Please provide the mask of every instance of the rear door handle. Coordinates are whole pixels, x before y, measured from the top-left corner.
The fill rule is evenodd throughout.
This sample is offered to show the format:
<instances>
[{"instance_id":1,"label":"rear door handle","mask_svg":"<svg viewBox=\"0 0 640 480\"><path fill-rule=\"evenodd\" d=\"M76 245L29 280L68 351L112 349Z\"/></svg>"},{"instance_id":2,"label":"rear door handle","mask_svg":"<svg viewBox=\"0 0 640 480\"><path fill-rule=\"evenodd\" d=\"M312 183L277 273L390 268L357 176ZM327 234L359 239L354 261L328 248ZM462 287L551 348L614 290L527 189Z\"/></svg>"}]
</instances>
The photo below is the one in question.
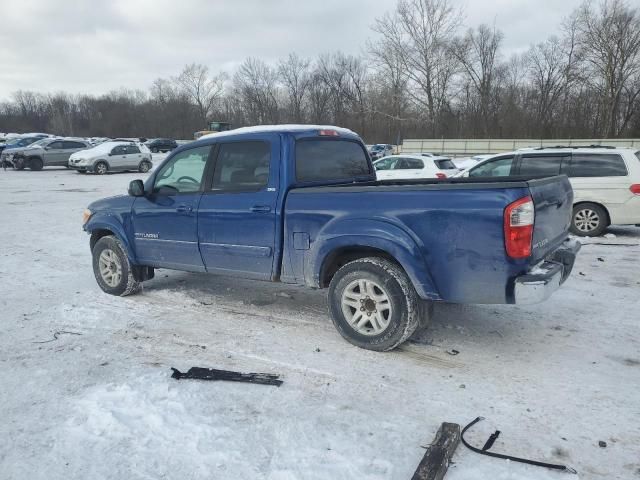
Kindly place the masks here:
<instances>
[{"instance_id":1,"label":"rear door handle","mask_svg":"<svg viewBox=\"0 0 640 480\"><path fill-rule=\"evenodd\" d=\"M271 207L267 205L256 205L250 208L251 213L252 212L259 213L268 213L271 211Z\"/></svg>"},{"instance_id":2,"label":"rear door handle","mask_svg":"<svg viewBox=\"0 0 640 480\"><path fill-rule=\"evenodd\" d=\"M177 212L180 213L191 213L193 209L193 207L192 206L183 204L184 205L179 205L176 209Z\"/></svg>"}]
</instances>

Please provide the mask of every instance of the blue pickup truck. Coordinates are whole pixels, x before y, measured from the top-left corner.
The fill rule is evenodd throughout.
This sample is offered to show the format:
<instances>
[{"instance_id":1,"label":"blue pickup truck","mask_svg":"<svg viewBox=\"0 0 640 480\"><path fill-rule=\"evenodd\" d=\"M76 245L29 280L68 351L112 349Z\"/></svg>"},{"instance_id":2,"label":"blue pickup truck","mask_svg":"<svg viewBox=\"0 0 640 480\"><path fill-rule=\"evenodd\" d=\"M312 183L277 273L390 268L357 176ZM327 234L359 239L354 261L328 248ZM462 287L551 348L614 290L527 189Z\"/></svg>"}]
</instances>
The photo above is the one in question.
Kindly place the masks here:
<instances>
[{"instance_id":1,"label":"blue pickup truck","mask_svg":"<svg viewBox=\"0 0 640 480\"><path fill-rule=\"evenodd\" d=\"M152 279L156 268L213 273L328 289L329 312L336 328L345 339L360 347L384 352L397 346L431 318L433 301L494 304L533 303L547 299L569 276L580 244L568 238L573 192L566 176L532 179L515 177L378 182L363 141L352 131L332 126L287 125L242 128L210 135L175 150L146 181L132 180L127 195L95 201L84 213L84 230L89 233L95 279L105 293L124 296L139 291L141 282Z\"/></svg>"}]
</instances>

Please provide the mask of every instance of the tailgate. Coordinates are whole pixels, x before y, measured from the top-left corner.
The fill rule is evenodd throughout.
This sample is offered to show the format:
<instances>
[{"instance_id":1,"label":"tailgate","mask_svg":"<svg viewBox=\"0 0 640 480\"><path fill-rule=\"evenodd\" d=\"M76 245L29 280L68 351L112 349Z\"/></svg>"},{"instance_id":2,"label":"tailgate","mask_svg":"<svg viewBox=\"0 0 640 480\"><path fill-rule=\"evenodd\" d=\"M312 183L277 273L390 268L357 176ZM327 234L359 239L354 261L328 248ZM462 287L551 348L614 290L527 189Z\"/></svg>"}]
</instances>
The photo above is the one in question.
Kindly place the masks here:
<instances>
[{"instance_id":1,"label":"tailgate","mask_svg":"<svg viewBox=\"0 0 640 480\"><path fill-rule=\"evenodd\" d=\"M535 210L534 232L533 233L531 263L535 264L544 258L553 251L567 238L573 205L573 191L570 183L566 175L527 181L534 202Z\"/></svg>"}]
</instances>

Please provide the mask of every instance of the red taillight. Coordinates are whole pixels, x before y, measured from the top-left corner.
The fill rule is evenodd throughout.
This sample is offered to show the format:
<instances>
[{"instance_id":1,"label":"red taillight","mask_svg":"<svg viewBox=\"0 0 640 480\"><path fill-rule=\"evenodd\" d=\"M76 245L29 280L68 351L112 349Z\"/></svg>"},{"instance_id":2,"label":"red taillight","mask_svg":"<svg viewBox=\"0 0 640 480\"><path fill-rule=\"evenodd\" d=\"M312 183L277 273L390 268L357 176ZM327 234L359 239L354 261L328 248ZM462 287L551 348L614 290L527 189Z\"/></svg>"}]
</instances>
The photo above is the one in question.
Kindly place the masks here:
<instances>
[{"instance_id":1,"label":"red taillight","mask_svg":"<svg viewBox=\"0 0 640 480\"><path fill-rule=\"evenodd\" d=\"M528 196L515 201L506 207L504 213L504 225L505 247L508 256L515 259L526 258L531 255L532 247L532 239L535 215L535 211L532 198Z\"/></svg>"},{"instance_id":2,"label":"red taillight","mask_svg":"<svg viewBox=\"0 0 640 480\"><path fill-rule=\"evenodd\" d=\"M640 195L640 184L633 184L630 186L630 190L633 194L637 195Z\"/></svg>"},{"instance_id":3,"label":"red taillight","mask_svg":"<svg viewBox=\"0 0 640 480\"><path fill-rule=\"evenodd\" d=\"M323 136L340 136L339 132L335 130L332 130L327 129L323 130L319 130L318 135Z\"/></svg>"},{"instance_id":4,"label":"red taillight","mask_svg":"<svg viewBox=\"0 0 640 480\"><path fill-rule=\"evenodd\" d=\"M441 173L436 173L436 178L440 179L444 179L448 177L445 174Z\"/></svg>"}]
</instances>

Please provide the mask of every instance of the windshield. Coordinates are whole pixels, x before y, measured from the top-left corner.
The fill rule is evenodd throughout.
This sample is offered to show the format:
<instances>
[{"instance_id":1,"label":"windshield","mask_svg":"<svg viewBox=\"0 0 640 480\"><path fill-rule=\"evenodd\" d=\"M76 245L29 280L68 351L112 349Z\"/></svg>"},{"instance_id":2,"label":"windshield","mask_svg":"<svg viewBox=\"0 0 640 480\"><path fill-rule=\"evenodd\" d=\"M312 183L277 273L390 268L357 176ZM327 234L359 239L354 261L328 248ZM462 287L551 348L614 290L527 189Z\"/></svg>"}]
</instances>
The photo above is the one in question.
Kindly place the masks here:
<instances>
[{"instance_id":1,"label":"windshield","mask_svg":"<svg viewBox=\"0 0 640 480\"><path fill-rule=\"evenodd\" d=\"M45 138L42 139L37 141L31 144L31 146L42 146L47 144L50 140L51 139Z\"/></svg>"}]
</instances>

